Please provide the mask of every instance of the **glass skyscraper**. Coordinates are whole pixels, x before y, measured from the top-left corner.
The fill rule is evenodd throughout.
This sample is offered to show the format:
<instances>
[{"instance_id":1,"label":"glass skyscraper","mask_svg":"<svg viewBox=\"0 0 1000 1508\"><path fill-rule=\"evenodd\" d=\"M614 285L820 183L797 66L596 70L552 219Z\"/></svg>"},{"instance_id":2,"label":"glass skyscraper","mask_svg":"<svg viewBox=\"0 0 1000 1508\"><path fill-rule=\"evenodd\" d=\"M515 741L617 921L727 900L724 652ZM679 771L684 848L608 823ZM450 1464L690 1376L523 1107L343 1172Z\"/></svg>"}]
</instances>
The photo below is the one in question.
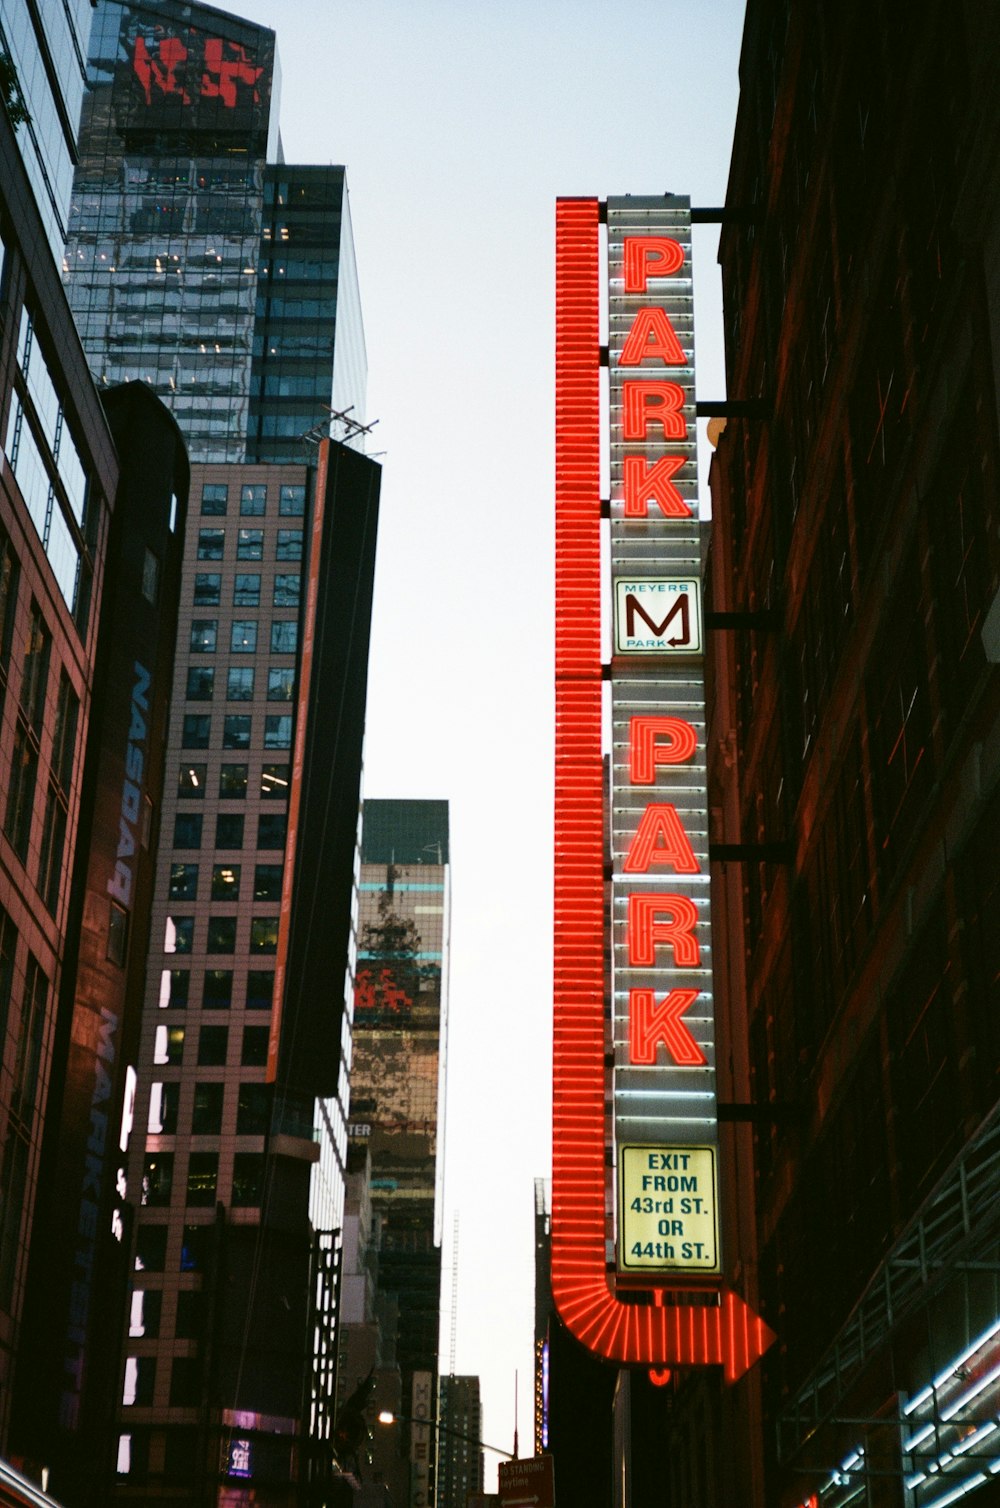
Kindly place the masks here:
<instances>
[{"instance_id":1,"label":"glass skyscraper","mask_svg":"<svg viewBox=\"0 0 1000 1508\"><path fill-rule=\"evenodd\" d=\"M54 259L61 262L76 153L76 133L84 87L87 48L92 12L91 0L65 0L59 4L36 4L29 0L0 0L0 62L5 58L8 77L3 93L17 125L18 145Z\"/></svg>"},{"instance_id":2,"label":"glass skyscraper","mask_svg":"<svg viewBox=\"0 0 1000 1508\"><path fill-rule=\"evenodd\" d=\"M351 1095L351 1137L368 1147L371 1159L371 1200L379 1295L399 1303L396 1344L405 1413L422 1418L421 1390L432 1392L438 1371L441 1258L441 1147L450 934L449 814L447 801L365 800L363 816L361 887ZM420 1474L435 1449L431 1431L424 1426L410 1426L411 1493L421 1491Z\"/></svg>"}]
</instances>

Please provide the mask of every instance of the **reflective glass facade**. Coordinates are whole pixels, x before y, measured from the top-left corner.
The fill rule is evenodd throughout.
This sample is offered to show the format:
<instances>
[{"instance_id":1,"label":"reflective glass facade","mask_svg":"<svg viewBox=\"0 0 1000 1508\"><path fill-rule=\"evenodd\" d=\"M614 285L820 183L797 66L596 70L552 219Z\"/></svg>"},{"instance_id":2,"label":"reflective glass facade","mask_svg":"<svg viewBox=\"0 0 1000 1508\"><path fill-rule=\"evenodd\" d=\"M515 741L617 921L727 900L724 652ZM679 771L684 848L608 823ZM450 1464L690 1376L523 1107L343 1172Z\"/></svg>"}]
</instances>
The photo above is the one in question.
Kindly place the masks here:
<instances>
[{"instance_id":1,"label":"reflective glass facade","mask_svg":"<svg viewBox=\"0 0 1000 1508\"><path fill-rule=\"evenodd\" d=\"M27 0L0 0L0 49L12 63L15 79L11 92L13 105L21 107L24 117L17 126L18 143L54 257L61 262L73 176L76 133L84 87L87 44L92 14L91 0L73 0L37 5Z\"/></svg>"},{"instance_id":2,"label":"reflective glass facade","mask_svg":"<svg viewBox=\"0 0 1000 1508\"><path fill-rule=\"evenodd\" d=\"M294 461L303 458L302 435L328 420L330 409L351 409L351 418L363 423L367 368L344 168L278 165L266 169L264 222L260 256L247 455L261 460Z\"/></svg>"},{"instance_id":3,"label":"reflective glass facade","mask_svg":"<svg viewBox=\"0 0 1000 1508\"><path fill-rule=\"evenodd\" d=\"M439 1117L444 1084L450 915L449 817L446 801L364 801L359 936L351 1096L351 1135L369 1148L371 1159L371 1202L377 1236L379 1295L398 1302L396 1349L405 1400L411 1399L414 1373L437 1374L441 1267Z\"/></svg>"},{"instance_id":4,"label":"reflective glass facade","mask_svg":"<svg viewBox=\"0 0 1000 1508\"><path fill-rule=\"evenodd\" d=\"M146 380L171 407L184 431L192 460L236 461L244 459L268 137L273 128L274 34L210 9L197 7L198 25L190 25L191 7L164 3L157 5L103 3L95 13L66 256L69 298L95 375L100 383Z\"/></svg>"}]
</instances>

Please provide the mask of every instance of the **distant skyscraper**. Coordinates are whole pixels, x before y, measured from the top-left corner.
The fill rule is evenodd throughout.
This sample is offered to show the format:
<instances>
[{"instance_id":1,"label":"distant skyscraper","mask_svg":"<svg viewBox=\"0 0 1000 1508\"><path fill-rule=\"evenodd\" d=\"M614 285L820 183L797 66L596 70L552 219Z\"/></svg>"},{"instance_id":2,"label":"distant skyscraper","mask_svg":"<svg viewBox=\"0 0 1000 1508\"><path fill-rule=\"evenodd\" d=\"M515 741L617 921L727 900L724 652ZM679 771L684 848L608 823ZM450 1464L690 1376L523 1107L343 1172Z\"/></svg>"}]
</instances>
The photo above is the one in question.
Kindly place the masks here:
<instances>
[{"instance_id":1,"label":"distant skyscraper","mask_svg":"<svg viewBox=\"0 0 1000 1508\"><path fill-rule=\"evenodd\" d=\"M478 1444L482 1438L482 1415L480 1395L480 1379L476 1376L445 1375L440 1378L439 1412L441 1428L438 1437L437 1478L437 1508L466 1508L467 1496L483 1491L483 1453Z\"/></svg>"},{"instance_id":2,"label":"distant skyscraper","mask_svg":"<svg viewBox=\"0 0 1000 1508\"><path fill-rule=\"evenodd\" d=\"M368 800L364 805L358 964L351 1087L351 1134L365 1139L371 1154L373 1223L377 1234L379 1291L399 1298L398 1359L403 1381L403 1412L421 1416L418 1394L437 1378L440 1311L440 1107L443 1101L450 912L448 804L443 801ZM411 1431L412 1480L421 1475L420 1455L433 1431Z\"/></svg>"},{"instance_id":3,"label":"distant skyscraper","mask_svg":"<svg viewBox=\"0 0 1000 1508\"><path fill-rule=\"evenodd\" d=\"M68 289L97 382L139 377L165 398L186 436L195 467L167 763L172 773L154 907L131 1171L143 1193L136 1219L136 1266L117 1440L120 1500L139 1503L179 1490L228 1504L247 1491L284 1505L331 1468L338 1280L347 1140L345 1116L355 941L352 911L379 467L348 445L326 440L332 406L363 418L366 362L343 167L293 167L280 161L274 33L204 5L103 0L96 11L67 259Z\"/></svg>"}]
</instances>

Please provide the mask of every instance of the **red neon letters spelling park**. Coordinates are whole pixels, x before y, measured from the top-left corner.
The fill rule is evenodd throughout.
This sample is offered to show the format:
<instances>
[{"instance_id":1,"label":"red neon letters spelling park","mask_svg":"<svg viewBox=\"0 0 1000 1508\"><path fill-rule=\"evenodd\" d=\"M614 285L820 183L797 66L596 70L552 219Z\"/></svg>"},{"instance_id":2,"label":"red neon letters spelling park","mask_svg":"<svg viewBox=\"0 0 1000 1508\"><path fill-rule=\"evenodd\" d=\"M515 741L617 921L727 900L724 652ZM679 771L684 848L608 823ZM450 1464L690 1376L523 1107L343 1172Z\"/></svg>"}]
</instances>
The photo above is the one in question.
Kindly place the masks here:
<instances>
[{"instance_id":1,"label":"red neon letters spelling park","mask_svg":"<svg viewBox=\"0 0 1000 1508\"><path fill-rule=\"evenodd\" d=\"M774 1337L740 1298L722 1284L718 1224L718 1148L709 900L701 552L695 453L690 207L683 197L609 199L607 203L608 427L601 435L600 208L597 199L561 200L557 207L556 527L556 766L552 1287L561 1318L581 1341L607 1359L648 1365L663 1382L670 1366L719 1364L733 1381L755 1361ZM607 1221L607 1144L615 1148L616 1220ZM607 444L611 501L601 501L602 438ZM602 566L602 517L609 519L609 540ZM606 1112L608 1066L612 1075L611 1124ZM609 888L610 950L604 918Z\"/></svg>"}]
</instances>

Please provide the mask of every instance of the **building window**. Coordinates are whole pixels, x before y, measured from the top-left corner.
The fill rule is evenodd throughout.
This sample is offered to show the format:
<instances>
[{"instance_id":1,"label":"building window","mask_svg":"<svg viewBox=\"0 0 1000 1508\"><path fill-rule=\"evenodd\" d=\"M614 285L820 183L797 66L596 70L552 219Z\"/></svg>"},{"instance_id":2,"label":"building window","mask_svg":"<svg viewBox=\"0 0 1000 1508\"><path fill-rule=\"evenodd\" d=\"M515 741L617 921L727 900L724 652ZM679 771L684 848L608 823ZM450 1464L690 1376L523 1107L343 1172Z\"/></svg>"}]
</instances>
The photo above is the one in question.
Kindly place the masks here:
<instances>
[{"instance_id":1,"label":"building window","mask_svg":"<svg viewBox=\"0 0 1000 1508\"><path fill-rule=\"evenodd\" d=\"M171 900L193 900L197 898L198 868L197 863L175 863L170 866L168 893Z\"/></svg>"},{"instance_id":2,"label":"building window","mask_svg":"<svg viewBox=\"0 0 1000 1508\"><path fill-rule=\"evenodd\" d=\"M244 799L247 793L248 775L248 766L244 764L227 764L221 765L220 772L219 797L223 799Z\"/></svg>"},{"instance_id":3,"label":"building window","mask_svg":"<svg viewBox=\"0 0 1000 1508\"><path fill-rule=\"evenodd\" d=\"M217 815L216 824L215 847L219 849L241 849L243 845L244 823L243 813L221 813Z\"/></svg>"},{"instance_id":4,"label":"building window","mask_svg":"<svg viewBox=\"0 0 1000 1508\"><path fill-rule=\"evenodd\" d=\"M285 813L261 814L258 818L258 834L257 847L261 849L284 849L286 839L287 819Z\"/></svg>"},{"instance_id":5,"label":"building window","mask_svg":"<svg viewBox=\"0 0 1000 1508\"><path fill-rule=\"evenodd\" d=\"M270 647L272 653L283 653L294 654L297 649L297 641L298 625L297 620L276 620L271 622L271 632Z\"/></svg>"},{"instance_id":6,"label":"building window","mask_svg":"<svg viewBox=\"0 0 1000 1508\"><path fill-rule=\"evenodd\" d=\"M225 716L223 726L223 749L246 749L250 746L252 718L248 715L234 714Z\"/></svg>"},{"instance_id":7,"label":"building window","mask_svg":"<svg viewBox=\"0 0 1000 1508\"><path fill-rule=\"evenodd\" d=\"M237 607L258 607L260 603L261 575L256 573L245 573L236 575L234 586L233 605Z\"/></svg>"},{"instance_id":8,"label":"building window","mask_svg":"<svg viewBox=\"0 0 1000 1508\"><path fill-rule=\"evenodd\" d=\"M194 928L194 918L190 916L168 915L166 919L164 943L164 952L170 954L190 954L193 950Z\"/></svg>"},{"instance_id":9,"label":"building window","mask_svg":"<svg viewBox=\"0 0 1000 1508\"><path fill-rule=\"evenodd\" d=\"M168 1152L157 1152L145 1156L142 1182L141 1203L145 1206L160 1207L169 1205L173 1180L174 1156Z\"/></svg>"},{"instance_id":10,"label":"building window","mask_svg":"<svg viewBox=\"0 0 1000 1508\"><path fill-rule=\"evenodd\" d=\"M158 1004L160 1008L168 1008L185 1009L189 1003L190 985L190 971L186 969L162 969L161 974L160 994Z\"/></svg>"},{"instance_id":11,"label":"building window","mask_svg":"<svg viewBox=\"0 0 1000 1508\"><path fill-rule=\"evenodd\" d=\"M241 528L238 533L237 544L237 558L247 560L263 560L263 529Z\"/></svg>"},{"instance_id":12,"label":"building window","mask_svg":"<svg viewBox=\"0 0 1000 1508\"><path fill-rule=\"evenodd\" d=\"M160 564L158 557L149 548L145 549L141 579L141 590L143 595L150 604L155 605L158 595Z\"/></svg>"},{"instance_id":13,"label":"building window","mask_svg":"<svg viewBox=\"0 0 1000 1508\"><path fill-rule=\"evenodd\" d=\"M255 672L253 666L241 666L228 668L227 691L227 701L248 701L253 699L254 681Z\"/></svg>"},{"instance_id":14,"label":"building window","mask_svg":"<svg viewBox=\"0 0 1000 1508\"><path fill-rule=\"evenodd\" d=\"M271 1010L273 1004L274 984L274 972L270 970L250 970L247 975L246 1008L257 1010Z\"/></svg>"},{"instance_id":15,"label":"building window","mask_svg":"<svg viewBox=\"0 0 1000 1508\"><path fill-rule=\"evenodd\" d=\"M224 550L225 531L221 528L204 528L199 531L197 551L197 559L202 560L223 560Z\"/></svg>"},{"instance_id":16,"label":"building window","mask_svg":"<svg viewBox=\"0 0 1000 1508\"><path fill-rule=\"evenodd\" d=\"M195 1290L185 1289L178 1292L174 1334L177 1339L199 1339L202 1333L203 1295ZM210 1229L210 1227L196 1227L196 1229Z\"/></svg>"},{"instance_id":17,"label":"building window","mask_svg":"<svg viewBox=\"0 0 1000 1508\"><path fill-rule=\"evenodd\" d=\"M129 911L112 900L109 905L109 926L106 953L107 960L124 969L127 958L129 927Z\"/></svg>"},{"instance_id":18,"label":"building window","mask_svg":"<svg viewBox=\"0 0 1000 1508\"><path fill-rule=\"evenodd\" d=\"M161 1272L165 1270L166 1248L168 1229L166 1225L151 1225L140 1222L137 1229L134 1267L136 1271Z\"/></svg>"},{"instance_id":19,"label":"building window","mask_svg":"<svg viewBox=\"0 0 1000 1508\"><path fill-rule=\"evenodd\" d=\"M303 537L301 529L279 529L277 536L276 557L277 561L299 561L302 557L302 545Z\"/></svg>"},{"instance_id":20,"label":"building window","mask_svg":"<svg viewBox=\"0 0 1000 1508\"><path fill-rule=\"evenodd\" d=\"M278 764L269 763L262 766L260 796L267 799L286 799L289 793L289 765L284 763Z\"/></svg>"},{"instance_id":21,"label":"building window","mask_svg":"<svg viewBox=\"0 0 1000 1508\"><path fill-rule=\"evenodd\" d=\"M221 516L226 514L228 503L228 487L224 484L204 484L202 492L202 506L201 510L203 515Z\"/></svg>"},{"instance_id":22,"label":"building window","mask_svg":"<svg viewBox=\"0 0 1000 1508\"><path fill-rule=\"evenodd\" d=\"M190 653L215 653L217 644L218 620L193 620L191 625L190 638Z\"/></svg>"},{"instance_id":23,"label":"building window","mask_svg":"<svg viewBox=\"0 0 1000 1508\"><path fill-rule=\"evenodd\" d=\"M251 922L250 943L250 953L276 953L278 937L278 916L254 918Z\"/></svg>"},{"instance_id":24,"label":"building window","mask_svg":"<svg viewBox=\"0 0 1000 1508\"><path fill-rule=\"evenodd\" d=\"M246 1026L243 1032L241 1059L241 1066L266 1066L270 1031L268 1026Z\"/></svg>"},{"instance_id":25,"label":"building window","mask_svg":"<svg viewBox=\"0 0 1000 1508\"><path fill-rule=\"evenodd\" d=\"M186 686L186 699L190 701L209 701L213 699L215 668L201 665L193 665L188 668Z\"/></svg>"},{"instance_id":26,"label":"building window","mask_svg":"<svg viewBox=\"0 0 1000 1508\"><path fill-rule=\"evenodd\" d=\"M286 516L303 516L305 511L305 485L282 485L280 489L279 502L279 514Z\"/></svg>"},{"instance_id":27,"label":"building window","mask_svg":"<svg viewBox=\"0 0 1000 1508\"><path fill-rule=\"evenodd\" d=\"M232 1205L238 1207L254 1207L261 1205L263 1194L264 1162L263 1155L259 1153L237 1152L234 1156L233 1168Z\"/></svg>"},{"instance_id":28,"label":"building window","mask_svg":"<svg viewBox=\"0 0 1000 1508\"><path fill-rule=\"evenodd\" d=\"M274 579L273 594L273 606L278 607L298 607L300 598L300 577L296 574L277 574Z\"/></svg>"},{"instance_id":29,"label":"building window","mask_svg":"<svg viewBox=\"0 0 1000 1508\"><path fill-rule=\"evenodd\" d=\"M161 1134L172 1135L177 1132L177 1119L180 1091L180 1081L156 1081L151 1085L150 1102L147 1128L149 1133L155 1135Z\"/></svg>"},{"instance_id":30,"label":"building window","mask_svg":"<svg viewBox=\"0 0 1000 1508\"><path fill-rule=\"evenodd\" d=\"M268 672L267 700L292 701L295 687L295 667L271 667Z\"/></svg>"},{"instance_id":31,"label":"building window","mask_svg":"<svg viewBox=\"0 0 1000 1508\"><path fill-rule=\"evenodd\" d=\"M239 864L222 863L214 865L212 869L211 882L211 896L212 900L237 901L239 897L241 869Z\"/></svg>"},{"instance_id":32,"label":"building window","mask_svg":"<svg viewBox=\"0 0 1000 1508\"><path fill-rule=\"evenodd\" d=\"M182 733L182 748L191 749L204 749L209 747L211 728L211 719L210 715L194 714L187 714L183 716Z\"/></svg>"},{"instance_id":33,"label":"building window","mask_svg":"<svg viewBox=\"0 0 1000 1508\"><path fill-rule=\"evenodd\" d=\"M202 1004L204 1009L229 1009L231 1005L233 982L233 970L209 969L205 971Z\"/></svg>"},{"instance_id":34,"label":"building window","mask_svg":"<svg viewBox=\"0 0 1000 1508\"><path fill-rule=\"evenodd\" d=\"M202 837L203 815L199 812L178 812L175 816L173 847L177 848L198 849L201 845Z\"/></svg>"},{"instance_id":35,"label":"building window","mask_svg":"<svg viewBox=\"0 0 1000 1508\"><path fill-rule=\"evenodd\" d=\"M185 1028L181 1026L158 1025L155 1030L154 1047L154 1063L158 1066L179 1066L183 1059L185 1036Z\"/></svg>"},{"instance_id":36,"label":"building window","mask_svg":"<svg viewBox=\"0 0 1000 1508\"><path fill-rule=\"evenodd\" d=\"M218 1135L221 1131L222 1122L224 1087L223 1083L196 1083L195 1087L191 1126L192 1134Z\"/></svg>"},{"instance_id":37,"label":"building window","mask_svg":"<svg viewBox=\"0 0 1000 1508\"><path fill-rule=\"evenodd\" d=\"M199 1358L175 1356L172 1361L169 1400L170 1406L194 1408L199 1404L201 1393L201 1363ZM214 1201L215 1180L212 1178L212 1196L210 1200L192 1196L191 1174L189 1170L188 1197L187 1204L201 1204ZM192 1154L192 1163L197 1155L199 1159L212 1154ZM177 1473L170 1473L175 1479Z\"/></svg>"},{"instance_id":38,"label":"building window","mask_svg":"<svg viewBox=\"0 0 1000 1508\"><path fill-rule=\"evenodd\" d=\"M19 858L24 862L27 856L38 764L38 751L36 739L19 716L15 728L11 759L10 778L5 823L5 832Z\"/></svg>"},{"instance_id":39,"label":"building window","mask_svg":"<svg viewBox=\"0 0 1000 1508\"><path fill-rule=\"evenodd\" d=\"M198 1051L198 1065L203 1066L225 1066L228 1046L228 1028L224 1025L203 1025L200 1029Z\"/></svg>"},{"instance_id":40,"label":"building window","mask_svg":"<svg viewBox=\"0 0 1000 1508\"><path fill-rule=\"evenodd\" d=\"M270 1123L271 1089L269 1085L254 1083L241 1082L238 1091L237 1116L237 1135L266 1135Z\"/></svg>"},{"instance_id":41,"label":"building window","mask_svg":"<svg viewBox=\"0 0 1000 1508\"><path fill-rule=\"evenodd\" d=\"M237 917L210 917L208 922L207 943L207 952L211 954L234 954L236 946Z\"/></svg>"},{"instance_id":42,"label":"building window","mask_svg":"<svg viewBox=\"0 0 1000 1508\"><path fill-rule=\"evenodd\" d=\"M179 768L178 785L178 794L180 798L195 799L203 799L205 794L207 767L203 762L194 764L184 764Z\"/></svg>"},{"instance_id":43,"label":"building window","mask_svg":"<svg viewBox=\"0 0 1000 1508\"><path fill-rule=\"evenodd\" d=\"M230 648L233 653L254 653L257 647L258 623L254 620L234 620L231 626L230 643Z\"/></svg>"},{"instance_id":44,"label":"building window","mask_svg":"<svg viewBox=\"0 0 1000 1508\"><path fill-rule=\"evenodd\" d=\"M136 1357L131 1355L126 1361L122 1402L124 1406L150 1406L153 1402L156 1366L156 1358L149 1356Z\"/></svg>"},{"instance_id":45,"label":"building window","mask_svg":"<svg viewBox=\"0 0 1000 1508\"><path fill-rule=\"evenodd\" d=\"M179 1271L184 1272L203 1272L207 1269L213 1245L214 1231L211 1224L185 1224L180 1252Z\"/></svg>"},{"instance_id":46,"label":"building window","mask_svg":"<svg viewBox=\"0 0 1000 1508\"><path fill-rule=\"evenodd\" d=\"M280 902L281 896L283 869L283 864L259 864L255 866L254 887L254 901L271 901Z\"/></svg>"},{"instance_id":47,"label":"building window","mask_svg":"<svg viewBox=\"0 0 1000 1508\"><path fill-rule=\"evenodd\" d=\"M39 858L38 889L43 901L50 913L54 916L57 910L62 872L62 864L67 818L66 800L58 785L52 782L48 788L42 834L42 840Z\"/></svg>"},{"instance_id":48,"label":"building window","mask_svg":"<svg viewBox=\"0 0 1000 1508\"><path fill-rule=\"evenodd\" d=\"M194 605L198 607L219 605L221 597L221 575L217 573L197 573L195 577L194 594Z\"/></svg>"},{"instance_id":49,"label":"building window","mask_svg":"<svg viewBox=\"0 0 1000 1508\"><path fill-rule=\"evenodd\" d=\"M265 749L286 749L291 746L292 724L292 714L275 714L265 716L264 745Z\"/></svg>"},{"instance_id":50,"label":"building window","mask_svg":"<svg viewBox=\"0 0 1000 1508\"><path fill-rule=\"evenodd\" d=\"M72 779L79 702L65 673L61 671L57 705L56 725L54 734L51 770L63 791L68 795Z\"/></svg>"},{"instance_id":51,"label":"building window","mask_svg":"<svg viewBox=\"0 0 1000 1508\"><path fill-rule=\"evenodd\" d=\"M215 1205L218 1173L218 1156L217 1152L193 1151L189 1154L186 1200L187 1206L210 1206ZM203 1028L203 1033L208 1030L217 1030L214 1028ZM203 1061L199 1055L199 1062Z\"/></svg>"},{"instance_id":52,"label":"building window","mask_svg":"<svg viewBox=\"0 0 1000 1508\"><path fill-rule=\"evenodd\" d=\"M265 485L253 484L244 484L241 489L241 500L240 511L243 516L263 516L266 510L266 501L267 489Z\"/></svg>"}]
</instances>

